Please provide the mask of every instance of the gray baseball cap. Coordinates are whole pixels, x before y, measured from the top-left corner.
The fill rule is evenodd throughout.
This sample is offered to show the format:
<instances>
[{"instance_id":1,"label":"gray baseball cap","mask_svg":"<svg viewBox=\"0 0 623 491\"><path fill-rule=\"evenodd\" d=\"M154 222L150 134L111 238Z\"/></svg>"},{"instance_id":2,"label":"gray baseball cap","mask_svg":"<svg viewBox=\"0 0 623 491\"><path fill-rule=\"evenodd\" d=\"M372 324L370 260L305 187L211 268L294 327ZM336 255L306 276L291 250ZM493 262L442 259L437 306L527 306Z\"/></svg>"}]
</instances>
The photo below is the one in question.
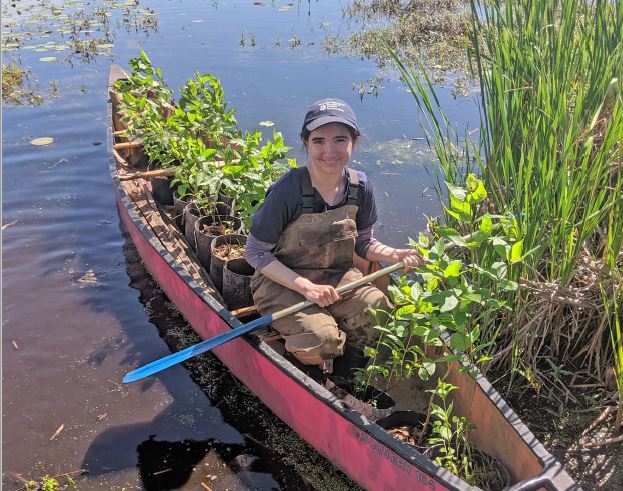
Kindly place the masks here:
<instances>
[{"instance_id":1,"label":"gray baseball cap","mask_svg":"<svg viewBox=\"0 0 623 491\"><path fill-rule=\"evenodd\" d=\"M305 117L303 128L312 131L326 124L336 122L342 123L358 131L359 131L355 114L351 107L343 100L335 98L327 98L315 102L311 105Z\"/></svg>"}]
</instances>

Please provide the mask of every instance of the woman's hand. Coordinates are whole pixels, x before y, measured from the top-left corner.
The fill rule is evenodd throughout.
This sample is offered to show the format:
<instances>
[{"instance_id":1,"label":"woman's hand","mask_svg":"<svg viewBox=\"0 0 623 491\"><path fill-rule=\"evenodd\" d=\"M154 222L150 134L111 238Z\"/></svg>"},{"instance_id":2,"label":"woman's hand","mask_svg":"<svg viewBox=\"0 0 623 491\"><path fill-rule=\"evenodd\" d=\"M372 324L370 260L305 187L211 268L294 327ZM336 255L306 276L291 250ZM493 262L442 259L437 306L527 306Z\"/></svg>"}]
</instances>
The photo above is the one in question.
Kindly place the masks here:
<instances>
[{"instance_id":1,"label":"woman's hand","mask_svg":"<svg viewBox=\"0 0 623 491\"><path fill-rule=\"evenodd\" d=\"M340 299L340 296L333 286L328 285L316 284L306 279L303 286L299 291L300 293L304 295L306 299L315 303L321 307L325 307L332 304Z\"/></svg>"},{"instance_id":2,"label":"woman's hand","mask_svg":"<svg viewBox=\"0 0 623 491\"><path fill-rule=\"evenodd\" d=\"M395 262L403 262L406 267L415 267L423 265L425 261L422 256L412 249L395 249L394 256Z\"/></svg>"}]
</instances>

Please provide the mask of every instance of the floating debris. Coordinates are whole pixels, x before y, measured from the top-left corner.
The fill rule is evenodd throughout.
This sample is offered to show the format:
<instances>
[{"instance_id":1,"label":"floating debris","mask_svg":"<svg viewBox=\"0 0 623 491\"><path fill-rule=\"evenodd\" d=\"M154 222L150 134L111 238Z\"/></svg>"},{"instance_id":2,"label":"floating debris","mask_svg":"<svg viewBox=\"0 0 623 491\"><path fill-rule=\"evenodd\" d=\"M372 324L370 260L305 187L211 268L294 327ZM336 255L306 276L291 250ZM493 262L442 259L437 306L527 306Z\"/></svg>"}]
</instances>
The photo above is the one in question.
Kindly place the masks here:
<instances>
[{"instance_id":1,"label":"floating debris","mask_svg":"<svg viewBox=\"0 0 623 491\"><path fill-rule=\"evenodd\" d=\"M57 438L64 428L64 424L61 424L59 428L56 431L50 438L49 440L52 441Z\"/></svg>"},{"instance_id":2,"label":"floating debris","mask_svg":"<svg viewBox=\"0 0 623 491\"><path fill-rule=\"evenodd\" d=\"M86 285L92 285L97 284L98 280L96 275L93 269L89 269L84 275L77 280L78 282L83 284Z\"/></svg>"},{"instance_id":3,"label":"floating debris","mask_svg":"<svg viewBox=\"0 0 623 491\"><path fill-rule=\"evenodd\" d=\"M13 221L2 225L1 230L3 231L9 227L17 223L19 221L15 220Z\"/></svg>"},{"instance_id":4,"label":"floating debris","mask_svg":"<svg viewBox=\"0 0 623 491\"><path fill-rule=\"evenodd\" d=\"M39 137L41 138L36 138L30 141L31 144L37 146L49 145L49 144L53 143L54 139L55 138L49 137Z\"/></svg>"},{"instance_id":5,"label":"floating debris","mask_svg":"<svg viewBox=\"0 0 623 491\"><path fill-rule=\"evenodd\" d=\"M265 120L267 121L263 121L259 122L260 127L261 126L270 127L274 126L275 123L273 121Z\"/></svg>"}]
</instances>

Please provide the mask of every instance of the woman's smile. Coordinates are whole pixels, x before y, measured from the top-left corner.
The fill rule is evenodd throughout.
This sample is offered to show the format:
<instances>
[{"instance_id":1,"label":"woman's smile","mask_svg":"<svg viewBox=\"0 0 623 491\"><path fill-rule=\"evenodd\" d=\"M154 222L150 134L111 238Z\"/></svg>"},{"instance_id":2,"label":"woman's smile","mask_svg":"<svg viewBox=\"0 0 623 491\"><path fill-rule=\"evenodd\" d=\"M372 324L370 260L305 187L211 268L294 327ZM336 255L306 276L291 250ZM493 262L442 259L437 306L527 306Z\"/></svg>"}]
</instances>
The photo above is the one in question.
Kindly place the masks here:
<instances>
[{"instance_id":1,"label":"woman's smile","mask_svg":"<svg viewBox=\"0 0 623 491\"><path fill-rule=\"evenodd\" d=\"M307 147L310 157L311 165L320 171L328 173L343 172L344 167L348 164L353 150L354 142L348 130L343 124L337 123L331 123L322 126L311 132L308 139Z\"/></svg>"}]
</instances>

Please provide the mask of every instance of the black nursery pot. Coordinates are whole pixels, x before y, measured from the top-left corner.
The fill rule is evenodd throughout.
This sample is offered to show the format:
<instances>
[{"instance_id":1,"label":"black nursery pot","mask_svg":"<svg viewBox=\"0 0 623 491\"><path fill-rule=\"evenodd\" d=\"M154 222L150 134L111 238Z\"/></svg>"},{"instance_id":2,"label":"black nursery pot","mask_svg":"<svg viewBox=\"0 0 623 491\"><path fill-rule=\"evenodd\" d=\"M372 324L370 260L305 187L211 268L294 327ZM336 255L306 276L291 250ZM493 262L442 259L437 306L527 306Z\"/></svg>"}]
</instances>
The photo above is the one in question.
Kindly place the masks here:
<instances>
[{"instance_id":1,"label":"black nursery pot","mask_svg":"<svg viewBox=\"0 0 623 491\"><path fill-rule=\"evenodd\" d=\"M415 411L408 411L402 410L400 411L396 411L387 416L376 421L378 425L385 429L389 429L404 426L408 426L421 428L426 418L426 414Z\"/></svg>"},{"instance_id":2,"label":"black nursery pot","mask_svg":"<svg viewBox=\"0 0 623 491\"><path fill-rule=\"evenodd\" d=\"M173 180L172 176L168 177L164 176L162 177L153 177L150 179L152 194L157 203L164 206L171 206L174 204L173 197L173 189L170 187ZM159 168L156 163L150 163L147 170L155 170Z\"/></svg>"},{"instance_id":3,"label":"black nursery pot","mask_svg":"<svg viewBox=\"0 0 623 491\"><path fill-rule=\"evenodd\" d=\"M222 215L210 215L201 217L196 221L194 230L197 249L197 255L203 267L208 271L210 270L211 254L211 242L218 236L223 234L225 230L211 232L205 230L205 227L222 224L226 228L235 233L240 233L243 227L240 218Z\"/></svg>"},{"instance_id":4,"label":"black nursery pot","mask_svg":"<svg viewBox=\"0 0 623 491\"><path fill-rule=\"evenodd\" d=\"M248 263L244 258L230 260L226 263L223 272L223 297L229 308L233 310L253 305L253 299L251 291L251 280L255 270Z\"/></svg>"},{"instance_id":5,"label":"black nursery pot","mask_svg":"<svg viewBox=\"0 0 623 491\"><path fill-rule=\"evenodd\" d=\"M215 249L224 244L235 244L242 245L246 244L246 236L239 234L226 234L216 237L211 243L210 275L210 276L217 289L222 293L223 291L223 273L225 265L228 261L215 255Z\"/></svg>"},{"instance_id":6,"label":"black nursery pot","mask_svg":"<svg viewBox=\"0 0 623 491\"><path fill-rule=\"evenodd\" d=\"M359 412L372 422L388 416L395 411L396 403L388 394L370 386L366 390L364 394L360 395L355 395L354 384L352 378L333 375L325 381L325 387L336 396L349 406ZM372 404L368 401L374 401Z\"/></svg>"},{"instance_id":7,"label":"black nursery pot","mask_svg":"<svg viewBox=\"0 0 623 491\"><path fill-rule=\"evenodd\" d=\"M234 203L234 199L221 189L218 193L216 208L216 214L221 215L233 216Z\"/></svg>"},{"instance_id":8,"label":"black nursery pot","mask_svg":"<svg viewBox=\"0 0 623 491\"><path fill-rule=\"evenodd\" d=\"M133 167L139 170L145 170L148 168L149 160L146 153L143 144L138 147L132 148L130 150L129 161Z\"/></svg>"},{"instance_id":9,"label":"black nursery pot","mask_svg":"<svg viewBox=\"0 0 623 491\"><path fill-rule=\"evenodd\" d=\"M183 217L184 229L184 233L187 243L189 244L193 251L196 251L195 224L201 216L201 211L195 202L191 202L184 208Z\"/></svg>"},{"instance_id":10,"label":"black nursery pot","mask_svg":"<svg viewBox=\"0 0 623 491\"><path fill-rule=\"evenodd\" d=\"M173 211L174 215L175 223L179 230L183 232L184 230L183 226L184 224L184 209L192 200L190 196L180 197L176 190L173 195L173 204L174 208Z\"/></svg>"}]
</instances>

